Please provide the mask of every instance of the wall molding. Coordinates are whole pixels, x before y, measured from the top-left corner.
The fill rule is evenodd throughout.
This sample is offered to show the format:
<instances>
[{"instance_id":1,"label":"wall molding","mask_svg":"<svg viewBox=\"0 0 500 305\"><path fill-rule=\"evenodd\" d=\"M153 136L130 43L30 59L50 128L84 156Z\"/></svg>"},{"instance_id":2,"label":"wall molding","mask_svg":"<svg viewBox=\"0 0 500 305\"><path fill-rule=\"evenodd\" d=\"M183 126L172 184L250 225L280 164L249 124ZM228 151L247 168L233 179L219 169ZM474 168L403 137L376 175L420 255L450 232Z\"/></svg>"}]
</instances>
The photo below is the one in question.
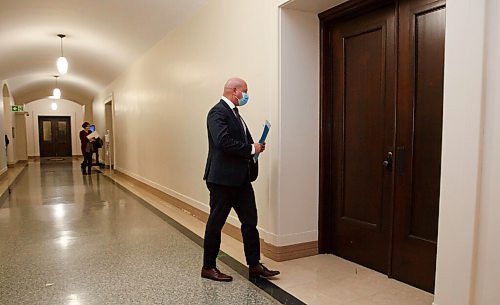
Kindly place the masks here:
<instances>
[{"instance_id":1,"label":"wall molding","mask_svg":"<svg viewBox=\"0 0 500 305\"><path fill-rule=\"evenodd\" d=\"M28 160L18 160L15 162L8 162L7 164L7 168L14 168L18 166L21 166L28 163Z\"/></svg>"},{"instance_id":2,"label":"wall molding","mask_svg":"<svg viewBox=\"0 0 500 305\"><path fill-rule=\"evenodd\" d=\"M283 246L278 246L265 242L261 237L261 251L263 255L275 261L283 261L295 259L303 257L318 255L318 241L313 241ZM150 193L168 202L178 208L187 212L192 216L204 222L208 221L208 213L194 206L140 180L127 173L122 169L115 169L114 173L136 186L144 189ZM241 242L242 242L242 235L239 227L226 221L226 223L223 228L224 233Z\"/></svg>"},{"instance_id":3,"label":"wall molding","mask_svg":"<svg viewBox=\"0 0 500 305\"><path fill-rule=\"evenodd\" d=\"M7 176L8 168L7 166L1 170L0 171L0 179L2 179L6 177Z\"/></svg>"},{"instance_id":4,"label":"wall molding","mask_svg":"<svg viewBox=\"0 0 500 305\"><path fill-rule=\"evenodd\" d=\"M273 260L278 262L290 260L316 255L318 254L318 241L314 241L296 244L284 246L277 246L267 243L261 239L261 250L263 255Z\"/></svg>"},{"instance_id":5,"label":"wall molding","mask_svg":"<svg viewBox=\"0 0 500 305\"><path fill-rule=\"evenodd\" d=\"M41 157L39 156L28 156L28 160L23 160L26 161L40 161ZM73 156L63 157L60 158L73 158L74 160L78 160L83 158L83 155L71 155ZM48 158L50 158L49 156Z\"/></svg>"}]
</instances>

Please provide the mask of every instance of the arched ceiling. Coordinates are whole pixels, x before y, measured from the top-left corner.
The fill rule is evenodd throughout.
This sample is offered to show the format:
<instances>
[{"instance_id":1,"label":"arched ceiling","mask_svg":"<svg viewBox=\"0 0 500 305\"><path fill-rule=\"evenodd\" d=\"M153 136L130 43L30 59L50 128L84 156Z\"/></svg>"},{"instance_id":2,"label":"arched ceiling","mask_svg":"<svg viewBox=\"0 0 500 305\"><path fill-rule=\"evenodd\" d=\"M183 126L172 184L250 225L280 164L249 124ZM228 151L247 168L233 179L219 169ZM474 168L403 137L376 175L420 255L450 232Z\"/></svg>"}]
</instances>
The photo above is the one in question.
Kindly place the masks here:
<instances>
[{"instance_id":1,"label":"arched ceiling","mask_svg":"<svg viewBox=\"0 0 500 305\"><path fill-rule=\"evenodd\" d=\"M206 4L208 0L59 0L42 1L36 0L0 0L0 80L4 80L8 83L10 91L17 103L25 103L50 96L55 84L53 76L58 74L55 62L60 55L60 40L57 34L62 33L68 36L63 39L64 54L69 63L68 74L60 76L58 83L63 97L84 104L90 102L96 94L106 86L140 56L160 40L170 31L194 14L199 9Z\"/></svg>"}]
</instances>

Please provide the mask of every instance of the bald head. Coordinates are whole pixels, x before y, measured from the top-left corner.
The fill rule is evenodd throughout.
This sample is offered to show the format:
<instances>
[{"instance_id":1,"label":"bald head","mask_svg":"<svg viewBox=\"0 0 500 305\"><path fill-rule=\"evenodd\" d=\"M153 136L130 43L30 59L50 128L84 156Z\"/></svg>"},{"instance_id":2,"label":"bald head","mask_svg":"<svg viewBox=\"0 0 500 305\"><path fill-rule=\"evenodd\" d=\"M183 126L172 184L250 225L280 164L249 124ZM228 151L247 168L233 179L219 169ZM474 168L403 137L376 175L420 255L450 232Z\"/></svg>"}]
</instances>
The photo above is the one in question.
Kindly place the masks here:
<instances>
[{"instance_id":1,"label":"bald head","mask_svg":"<svg viewBox=\"0 0 500 305\"><path fill-rule=\"evenodd\" d=\"M225 90L227 88L231 89L234 88L238 88L244 86L246 86L246 82L243 79L239 78L229 78L224 86Z\"/></svg>"},{"instance_id":2,"label":"bald head","mask_svg":"<svg viewBox=\"0 0 500 305\"><path fill-rule=\"evenodd\" d=\"M230 78L226 83L224 86L224 91L223 95L227 98L237 106L238 106L238 100L242 98L242 92L247 92L248 90L247 84L243 79L239 78Z\"/></svg>"}]
</instances>

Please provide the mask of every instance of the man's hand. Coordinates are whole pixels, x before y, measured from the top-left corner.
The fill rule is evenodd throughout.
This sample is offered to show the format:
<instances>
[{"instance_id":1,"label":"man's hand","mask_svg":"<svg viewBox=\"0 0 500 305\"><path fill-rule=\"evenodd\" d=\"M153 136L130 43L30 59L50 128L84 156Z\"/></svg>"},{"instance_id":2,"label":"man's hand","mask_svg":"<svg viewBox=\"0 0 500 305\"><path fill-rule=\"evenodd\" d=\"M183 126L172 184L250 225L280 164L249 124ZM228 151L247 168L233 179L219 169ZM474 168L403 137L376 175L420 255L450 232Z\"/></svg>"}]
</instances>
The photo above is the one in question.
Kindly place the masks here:
<instances>
[{"instance_id":1,"label":"man's hand","mask_svg":"<svg viewBox=\"0 0 500 305\"><path fill-rule=\"evenodd\" d=\"M255 143L253 144L255 148L255 153L260 153L264 151L265 149L265 145L267 144L263 143L264 144L259 143Z\"/></svg>"}]
</instances>

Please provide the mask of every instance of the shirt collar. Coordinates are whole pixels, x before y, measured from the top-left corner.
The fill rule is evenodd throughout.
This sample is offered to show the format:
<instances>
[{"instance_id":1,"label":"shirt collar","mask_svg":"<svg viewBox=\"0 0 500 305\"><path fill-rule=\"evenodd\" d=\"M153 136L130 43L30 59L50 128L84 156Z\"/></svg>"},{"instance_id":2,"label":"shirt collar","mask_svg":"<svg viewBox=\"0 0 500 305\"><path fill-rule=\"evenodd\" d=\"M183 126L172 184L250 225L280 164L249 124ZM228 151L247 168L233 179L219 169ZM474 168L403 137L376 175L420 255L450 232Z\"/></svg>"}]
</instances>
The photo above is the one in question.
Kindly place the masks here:
<instances>
[{"instance_id":1,"label":"shirt collar","mask_svg":"<svg viewBox=\"0 0 500 305\"><path fill-rule=\"evenodd\" d=\"M225 101L223 102L227 102L225 103L229 105L228 106L233 110L236 107L229 99L224 96L222 96L221 99Z\"/></svg>"}]
</instances>

